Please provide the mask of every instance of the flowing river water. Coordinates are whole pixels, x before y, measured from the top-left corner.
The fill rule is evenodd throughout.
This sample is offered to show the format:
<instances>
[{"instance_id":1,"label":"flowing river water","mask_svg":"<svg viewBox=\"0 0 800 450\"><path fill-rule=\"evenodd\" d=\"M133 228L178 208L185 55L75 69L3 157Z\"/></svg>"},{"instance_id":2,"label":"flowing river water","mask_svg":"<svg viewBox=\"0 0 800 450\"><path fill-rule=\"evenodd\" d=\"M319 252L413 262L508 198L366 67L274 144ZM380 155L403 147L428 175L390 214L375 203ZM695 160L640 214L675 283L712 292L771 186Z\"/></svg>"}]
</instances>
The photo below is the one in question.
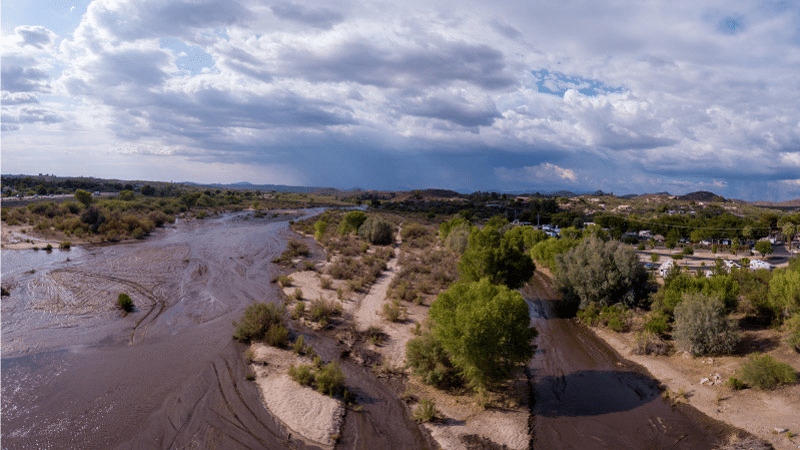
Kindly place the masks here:
<instances>
[{"instance_id":1,"label":"flowing river water","mask_svg":"<svg viewBox=\"0 0 800 450\"><path fill-rule=\"evenodd\" d=\"M3 284L12 294L2 299L2 449L212 448L227 449L276 449L309 447L279 424L264 407L255 384L246 380L242 354L244 346L232 340L232 324L253 301L279 301L278 290L270 281L277 272L272 262L285 247L288 217L257 219L243 212L171 226L142 242L56 252L46 256L3 250ZM389 387L379 382L369 371L344 360L347 385L355 386L364 412L346 415L341 448L427 448L426 441ZM325 360L338 359L340 351L335 340L304 331ZM127 292L134 299L135 311L125 316L114 307L118 293Z\"/></svg>"},{"instance_id":2,"label":"flowing river water","mask_svg":"<svg viewBox=\"0 0 800 450\"><path fill-rule=\"evenodd\" d=\"M618 353L588 330L572 320L558 317L559 295L554 291L548 278L538 271L531 282L522 290L529 303L533 325L539 332L537 355L527 366L533 382L532 421L532 448L538 449L711 449L732 431L732 427L711 419L690 406L683 404L675 405L662 398L658 382L640 367L623 359Z\"/></svg>"}]
</instances>

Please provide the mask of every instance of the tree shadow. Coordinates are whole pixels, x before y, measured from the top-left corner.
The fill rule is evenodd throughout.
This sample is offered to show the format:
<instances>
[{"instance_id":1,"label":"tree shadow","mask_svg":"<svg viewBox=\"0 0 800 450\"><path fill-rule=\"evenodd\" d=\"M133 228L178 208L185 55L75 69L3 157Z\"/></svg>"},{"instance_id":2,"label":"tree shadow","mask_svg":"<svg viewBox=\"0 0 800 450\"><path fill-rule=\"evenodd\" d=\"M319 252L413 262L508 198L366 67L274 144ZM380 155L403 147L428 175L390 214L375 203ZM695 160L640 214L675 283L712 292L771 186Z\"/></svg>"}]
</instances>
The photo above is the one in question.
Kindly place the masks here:
<instances>
[{"instance_id":1,"label":"tree shadow","mask_svg":"<svg viewBox=\"0 0 800 450\"><path fill-rule=\"evenodd\" d=\"M593 416L631 410L647 403L661 398L661 391L656 380L648 376L636 372L583 370L562 376L546 376L540 379L535 377L534 390L534 414L549 417L568 417Z\"/></svg>"}]
</instances>

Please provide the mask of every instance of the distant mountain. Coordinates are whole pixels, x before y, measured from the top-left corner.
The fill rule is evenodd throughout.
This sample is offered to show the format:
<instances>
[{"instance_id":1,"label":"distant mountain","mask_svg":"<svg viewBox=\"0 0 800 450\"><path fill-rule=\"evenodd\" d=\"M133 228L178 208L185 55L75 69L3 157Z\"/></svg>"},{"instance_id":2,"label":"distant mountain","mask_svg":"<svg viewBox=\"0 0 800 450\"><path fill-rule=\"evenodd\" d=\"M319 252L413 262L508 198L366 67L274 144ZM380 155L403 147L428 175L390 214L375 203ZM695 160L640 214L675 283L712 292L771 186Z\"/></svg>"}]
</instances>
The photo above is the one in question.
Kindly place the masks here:
<instances>
[{"instance_id":1,"label":"distant mountain","mask_svg":"<svg viewBox=\"0 0 800 450\"><path fill-rule=\"evenodd\" d=\"M676 197L680 200L685 201L718 202L722 202L725 201L725 198L711 192L705 191L698 191Z\"/></svg>"}]
</instances>

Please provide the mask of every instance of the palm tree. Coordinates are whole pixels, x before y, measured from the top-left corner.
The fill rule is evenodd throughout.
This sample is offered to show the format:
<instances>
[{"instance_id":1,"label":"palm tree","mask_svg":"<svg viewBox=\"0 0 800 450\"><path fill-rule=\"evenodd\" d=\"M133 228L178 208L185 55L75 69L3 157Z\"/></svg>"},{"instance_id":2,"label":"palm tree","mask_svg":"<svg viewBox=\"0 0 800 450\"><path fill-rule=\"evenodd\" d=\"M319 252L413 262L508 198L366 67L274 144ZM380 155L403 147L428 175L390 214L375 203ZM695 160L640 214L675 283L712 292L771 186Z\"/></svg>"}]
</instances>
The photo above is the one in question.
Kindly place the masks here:
<instances>
[{"instance_id":1,"label":"palm tree","mask_svg":"<svg viewBox=\"0 0 800 450\"><path fill-rule=\"evenodd\" d=\"M795 234L797 234L798 229L797 225L791 223L783 224L782 231L783 236L784 234L784 239L787 241L789 250L791 250L792 245L792 241Z\"/></svg>"}]
</instances>

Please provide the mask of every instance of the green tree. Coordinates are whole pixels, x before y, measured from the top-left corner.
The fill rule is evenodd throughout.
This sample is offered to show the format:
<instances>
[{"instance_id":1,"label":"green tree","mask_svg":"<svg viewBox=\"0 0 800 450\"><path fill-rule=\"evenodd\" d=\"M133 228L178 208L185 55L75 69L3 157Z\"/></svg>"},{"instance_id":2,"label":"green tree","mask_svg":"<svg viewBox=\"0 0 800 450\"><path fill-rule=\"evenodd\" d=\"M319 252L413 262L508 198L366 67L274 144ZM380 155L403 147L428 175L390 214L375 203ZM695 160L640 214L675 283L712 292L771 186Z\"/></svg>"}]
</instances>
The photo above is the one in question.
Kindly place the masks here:
<instances>
[{"instance_id":1,"label":"green tree","mask_svg":"<svg viewBox=\"0 0 800 450\"><path fill-rule=\"evenodd\" d=\"M394 234L393 227L389 222L378 216L371 216L365 220L358 230L358 235L363 239L375 245L388 245L394 243Z\"/></svg>"},{"instance_id":2,"label":"green tree","mask_svg":"<svg viewBox=\"0 0 800 450\"><path fill-rule=\"evenodd\" d=\"M530 279L535 269L532 258L524 250L524 241L502 233L497 223L489 223L482 230L474 228L470 234L468 247L461 257L458 265L459 273L464 281L478 281L486 276L495 284L504 284L514 289L520 287Z\"/></svg>"},{"instance_id":3,"label":"green tree","mask_svg":"<svg viewBox=\"0 0 800 450\"><path fill-rule=\"evenodd\" d=\"M233 338L243 342L248 342L252 340L263 339L267 338L271 329L274 334L283 335L285 328L283 316L285 312L285 308L271 303L254 303L247 307L240 322L234 322L235 329Z\"/></svg>"},{"instance_id":4,"label":"green tree","mask_svg":"<svg viewBox=\"0 0 800 450\"><path fill-rule=\"evenodd\" d=\"M794 270L790 268L776 270L769 282L769 288L768 295L773 310L779 318L784 318L788 317L793 313L800 311L800 271Z\"/></svg>"},{"instance_id":5,"label":"green tree","mask_svg":"<svg viewBox=\"0 0 800 450\"><path fill-rule=\"evenodd\" d=\"M753 233L753 229L750 225L743 227L742 232L742 236L747 240L748 240L752 239L754 235Z\"/></svg>"},{"instance_id":6,"label":"green tree","mask_svg":"<svg viewBox=\"0 0 800 450\"><path fill-rule=\"evenodd\" d=\"M754 249L761 254L763 258L773 253L772 244L767 240L759 240L755 245Z\"/></svg>"},{"instance_id":7,"label":"green tree","mask_svg":"<svg viewBox=\"0 0 800 450\"><path fill-rule=\"evenodd\" d=\"M352 232L357 232L362 225L367 219L366 213L359 210L355 210L347 213L344 217L340 225L339 232L342 236L348 234Z\"/></svg>"},{"instance_id":8,"label":"green tree","mask_svg":"<svg viewBox=\"0 0 800 450\"><path fill-rule=\"evenodd\" d=\"M791 246L792 240L794 236L797 232L797 225L791 223L787 223L782 226L782 233L785 239L788 244L789 250L791 250Z\"/></svg>"},{"instance_id":9,"label":"green tree","mask_svg":"<svg viewBox=\"0 0 800 450\"><path fill-rule=\"evenodd\" d=\"M92 202L92 195L90 192L83 190L79 189L76 190L74 195L75 199L86 207L88 207Z\"/></svg>"},{"instance_id":10,"label":"green tree","mask_svg":"<svg viewBox=\"0 0 800 450\"><path fill-rule=\"evenodd\" d=\"M505 286L492 284L487 277L476 282L458 282L437 297L430 309L430 316L435 322L433 333L451 357L453 364L459 368L466 381L475 388L483 389L505 379L534 355L535 345L531 342L537 335L536 329L531 327L528 306L519 292L512 290Z\"/></svg>"},{"instance_id":11,"label":"green tree","mask_svg":"<svg viewBox=\"0 0 800 450\"><path fill-rule=\"evenodd\" d=\"M723 354L731 353L739 341L736 323L726 315L723 303L718 299L701 294L686 294L681 302L675 309L675 322L673 330L673 337L679 350L689 351L692 355Z\"/></svg>"},{"instance_id":12,"label":"green tree","mask_svg":"<svg viewBox=\"0 0 800 450\"><path fill-rule=\"evenodd\" d=\"M644 297L647 278L646 271L639 261L638 256L633 249L615 240L607 241L593 237L582 240L576 247L561 255L556 256L556 280L568 298L578 301L581 310L593 301L604 306L620 302L628 306L635 306Z\"/></svg>"}]
</instances>

